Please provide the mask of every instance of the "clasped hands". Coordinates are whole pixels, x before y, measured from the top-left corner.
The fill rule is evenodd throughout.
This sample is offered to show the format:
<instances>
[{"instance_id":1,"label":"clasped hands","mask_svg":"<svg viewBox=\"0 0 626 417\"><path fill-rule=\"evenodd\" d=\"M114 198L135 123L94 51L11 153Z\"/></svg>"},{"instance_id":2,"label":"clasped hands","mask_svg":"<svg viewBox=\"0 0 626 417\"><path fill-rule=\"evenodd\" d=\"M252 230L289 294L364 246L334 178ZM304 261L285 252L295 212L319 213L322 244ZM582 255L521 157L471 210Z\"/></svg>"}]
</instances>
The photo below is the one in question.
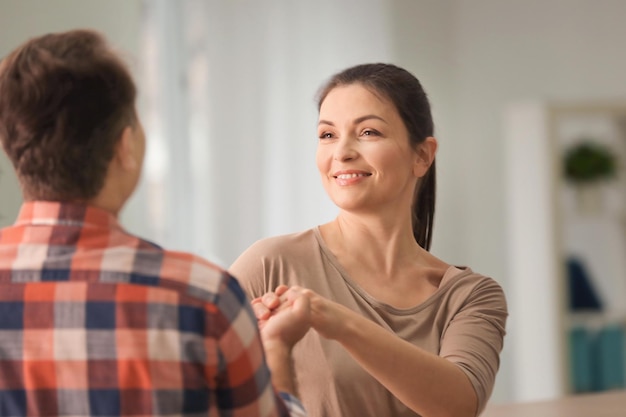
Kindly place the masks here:
<instances>
[{"instance_id":1,"label":"clasped hands","mask_svg":"<svg viewBox=\"0 0 626 417\"><path fill-rule=\"evenodd\" d=\"M251 304L264 340L278 340L291 347L304 336L312 326L323 338L335 339L341 331L341 326L350 315L354 313L341 305L325 298L308 289L297 286L289 287L285 285L280 285L274 290L252 300Z\"/></svg>"}]
</instances>

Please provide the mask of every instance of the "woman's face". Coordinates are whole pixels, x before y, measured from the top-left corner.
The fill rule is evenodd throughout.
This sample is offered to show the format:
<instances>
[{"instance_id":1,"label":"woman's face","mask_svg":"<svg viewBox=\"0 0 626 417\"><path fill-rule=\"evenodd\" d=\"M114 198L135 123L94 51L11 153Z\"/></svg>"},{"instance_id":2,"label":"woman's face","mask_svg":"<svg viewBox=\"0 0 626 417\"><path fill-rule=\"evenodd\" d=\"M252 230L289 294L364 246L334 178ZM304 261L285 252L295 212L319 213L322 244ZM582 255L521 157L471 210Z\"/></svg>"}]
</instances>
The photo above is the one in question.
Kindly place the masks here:
<instances>
[{"instance_id":1,"label":"woman's face","mask_svg":"<svg viewBox=\"0 0 626 417\"><path fill-rule=\"evenodd\" d=\"M320 106L318 132L319 140L316 157L316 161L326 191L335 204L343 209L352 211L405 210L411 206L415 186L419 176L423 175L419 168L421 166L418 154L410 145L407 130L395 106L390 101L375 94L360 84L352 84L337 87L330 91Z\"/></svg>"}]
</instances>

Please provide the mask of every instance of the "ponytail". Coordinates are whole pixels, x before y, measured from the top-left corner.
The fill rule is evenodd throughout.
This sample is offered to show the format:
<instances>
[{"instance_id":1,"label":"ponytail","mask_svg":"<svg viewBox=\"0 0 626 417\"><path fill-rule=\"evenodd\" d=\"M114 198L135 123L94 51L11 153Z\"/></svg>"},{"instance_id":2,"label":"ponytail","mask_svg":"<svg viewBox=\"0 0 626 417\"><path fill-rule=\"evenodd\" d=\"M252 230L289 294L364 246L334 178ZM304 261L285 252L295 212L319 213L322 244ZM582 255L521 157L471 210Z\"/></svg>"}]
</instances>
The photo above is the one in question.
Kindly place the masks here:
<instances>
[{"instance_id":1,"label":"ponytail","mask_svg":"<svg viewBox=\"0 0 626 417\"><path fill-rule=\"evenodd\" d=\"M412 212L412 224L414 237L419 245L428 251L431 245L435 205L436 185L436 173L435 160L425 175L416 187Z\"/></svg>"}]
</instances>

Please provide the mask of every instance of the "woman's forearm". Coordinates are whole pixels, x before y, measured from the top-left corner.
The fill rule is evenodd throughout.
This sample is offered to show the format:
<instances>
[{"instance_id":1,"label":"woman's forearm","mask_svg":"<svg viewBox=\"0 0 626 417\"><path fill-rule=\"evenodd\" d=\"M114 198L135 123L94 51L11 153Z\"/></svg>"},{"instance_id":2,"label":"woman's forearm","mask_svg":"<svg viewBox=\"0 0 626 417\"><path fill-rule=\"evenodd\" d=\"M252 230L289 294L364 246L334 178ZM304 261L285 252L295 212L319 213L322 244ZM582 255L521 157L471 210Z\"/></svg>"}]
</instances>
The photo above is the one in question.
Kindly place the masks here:
<instances>
[{"instance_id":1,"label":"woman's forearm","mask_svg":"<svg viewBox=\"0 0 626 417\"><path fill-rule=\"evenodd\" d=\"M477 397L469 380L465 374L458 366L447 360L425 351L405 341L371 321L342 306L334 305L334 320L332 338L341 344L354 358L358 363L407 406L424 417L474 417L477 410ZM318 321L316 325L320 326L325 321Z\"/></svg>"}]
</instances>

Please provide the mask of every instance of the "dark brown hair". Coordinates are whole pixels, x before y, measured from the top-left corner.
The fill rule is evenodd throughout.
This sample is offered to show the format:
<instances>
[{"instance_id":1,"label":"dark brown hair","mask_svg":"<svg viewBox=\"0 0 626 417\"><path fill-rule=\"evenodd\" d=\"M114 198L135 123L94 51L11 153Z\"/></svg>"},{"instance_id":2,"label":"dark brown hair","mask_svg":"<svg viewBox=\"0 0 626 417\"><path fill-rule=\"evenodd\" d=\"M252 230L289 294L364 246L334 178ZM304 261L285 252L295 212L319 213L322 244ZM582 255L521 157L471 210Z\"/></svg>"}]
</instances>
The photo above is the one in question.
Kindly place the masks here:
<instances>
[{"instance_id":1,"label":"dark brown hair","mask_svg":"<svg viewBox=\"0 0 626 417\"><path fill-rule=\"evenodd\" d=\"M136 122L135 106L136 88L128 70L99 33L87 30L74 30L61 33L50 34L31 39L9 54L0 64L0 141L15 169L26 196L31 199L54 200L85 200L95 197L102 188L109 164L113 157L115 146L124 128Z\"/></svg>"},{"instance_id":2,"label":"dark brown hair","mask_svg":"<svg viewBox=\"0 0 626 417\"><path fill-rule=\"evenodd\" d=\"M408 131L411 144L415 146L434 134L434 125L428 98L418 79L409 72L395 65L382 63L372 63L359 65L346 69L332 76L327 83L323 85L318 94L318 111L329 92L339 86L348 85L357 83L386 98L394 104ZM436 173L435 160L426 174L416 185L412 210L412 223L414 237L420 246L429 251L431 245L436 193Z\"/></svg>"}]
</instances>

